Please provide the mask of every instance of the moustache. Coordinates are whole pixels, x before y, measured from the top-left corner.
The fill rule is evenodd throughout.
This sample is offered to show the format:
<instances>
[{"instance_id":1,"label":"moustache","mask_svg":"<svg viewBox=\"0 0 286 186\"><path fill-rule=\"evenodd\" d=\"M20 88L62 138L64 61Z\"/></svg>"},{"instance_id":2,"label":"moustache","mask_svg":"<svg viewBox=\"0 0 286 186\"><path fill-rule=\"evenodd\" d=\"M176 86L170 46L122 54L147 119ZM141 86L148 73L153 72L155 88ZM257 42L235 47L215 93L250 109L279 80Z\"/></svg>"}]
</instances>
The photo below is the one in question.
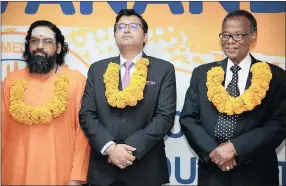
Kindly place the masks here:
<instances>
[{"instance_id":1,"label":"moustache","mask_svg":"<svg viewBox=\"0 0 286 186\"><path fill-rule=\"evenodd\" d=\"M44 50L38 49L37 50L32 52L33 56L34 56L38 55L36 54L39 53L45 56L46 58L47 56L47 54Z\"/></svg>"}]
</instances>

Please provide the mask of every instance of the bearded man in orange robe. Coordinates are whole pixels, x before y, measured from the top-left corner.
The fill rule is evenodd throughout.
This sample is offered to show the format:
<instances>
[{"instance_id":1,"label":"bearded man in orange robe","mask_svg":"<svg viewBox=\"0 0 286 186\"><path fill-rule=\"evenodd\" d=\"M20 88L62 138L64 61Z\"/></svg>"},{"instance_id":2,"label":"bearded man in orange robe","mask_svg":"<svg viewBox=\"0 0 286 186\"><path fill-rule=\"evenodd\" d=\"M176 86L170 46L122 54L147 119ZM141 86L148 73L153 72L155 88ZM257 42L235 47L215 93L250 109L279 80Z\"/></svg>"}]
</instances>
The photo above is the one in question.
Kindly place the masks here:
<instances>
[{"instance_id":1,"label":"bearded man in orange robe","mask_svg":"<svg viewBox=\"0 0 286 186\"><path fill-rule=\"evenodd\" d=\"M63 35L57 26L48 21L36 21L30 26L25 39L25 49L23 55L27 65L24 69L19 70L9 73L3 82L2 95L2 184L7 185L80 185L86 181L90 147L86 138L79 124L78 115L82 96L86 81L84 76L77 71L68 69L64 64L64 58L68 51L68 46Z\"/></svg>"}]
</instances>

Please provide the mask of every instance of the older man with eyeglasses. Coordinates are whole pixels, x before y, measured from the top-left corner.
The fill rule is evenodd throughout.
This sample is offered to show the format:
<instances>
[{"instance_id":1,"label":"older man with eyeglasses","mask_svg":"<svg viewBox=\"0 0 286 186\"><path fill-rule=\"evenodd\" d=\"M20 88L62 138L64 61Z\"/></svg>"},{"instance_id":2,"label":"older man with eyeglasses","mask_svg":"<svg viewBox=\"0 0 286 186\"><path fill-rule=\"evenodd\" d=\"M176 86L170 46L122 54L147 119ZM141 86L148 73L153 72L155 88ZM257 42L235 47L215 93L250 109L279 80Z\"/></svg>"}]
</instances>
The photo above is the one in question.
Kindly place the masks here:
<instances>
[{"instance_id":1,"label":"older man with eyeglasses","mask_svg":"<svg viewBox=\"0 0 286 186\"><path fill-rule=\"evenodd\" d=\"M279 174L277 156L275 150L282 142L285 138L286 112L286 100L285 71L275 65L260 61L254 58L250 53L250 48L257 38L257 24L256 20L252 14L244 10L237 10L228 14L224 19L222 25L222 31L219 35L222 48L227 58L221 61L205 64L194 69L189 87L186 94L184 106L179 120L183 131L190 146L200 158L198 170L198 186L222 186L227 185L240 186L253 185L251 186L274 185L279 185L278 172Z\"/></svg>"},{"instance_id":2,"label":"older man with eyeglasses","mask_svg":"<svg viewBox=\"0 0 286 186\"><path fill-rule=\"evenodd\" d=\"M174 66L169 62L146 55L142 50L148 38L148 24L142 17L132 9L125 9L120 11L116 18L114 29L115 40L120 52L119 56L113 57L96 62L89 69L86 89L82 101L82 106L80 112L80 123L92 147L88 178L88 182L93 185L103 185L150 186L158 186L169 182L168 171L163 138L172 127L174 123L176 108L176 86Z\"/></svg>"}]
</instances>

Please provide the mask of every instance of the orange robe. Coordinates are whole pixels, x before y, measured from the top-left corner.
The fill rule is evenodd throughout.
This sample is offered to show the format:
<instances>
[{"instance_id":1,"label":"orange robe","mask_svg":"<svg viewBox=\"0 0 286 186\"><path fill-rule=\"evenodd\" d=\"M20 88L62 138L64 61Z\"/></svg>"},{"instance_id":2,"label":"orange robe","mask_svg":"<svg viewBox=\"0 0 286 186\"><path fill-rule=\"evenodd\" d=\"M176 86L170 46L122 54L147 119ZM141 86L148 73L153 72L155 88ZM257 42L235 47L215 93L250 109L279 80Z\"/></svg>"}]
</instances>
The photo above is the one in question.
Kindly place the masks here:
<instances>
[{"instance_id":1,"label":"orange robe","mask_svg":"<svg viewBox=\"0 0 286 186\"><path fill-rule=\"evenodd\" d=\"M65 185L70 180L77 180L86 181L90 148L88 142L79 124L78 114L81 104L81 100L84 90L86 81L84 76L77 71L62 67L56 74L52 73L45 78L40 75L30 74L27 68L9 73L3 82L2 91L2 185ZM9 93L13 81L18 79L28 81L28 87L24 94L24 100L25 104L34 107L39 107L47 105L51 100L55 87L55 81L58 75L64 75L68 77L69 81L69 102L66 110L59 118L53 119L51 124L43 125L27 125L16 122L11 116L9 112Z\"/></svg>"}]
</instances>

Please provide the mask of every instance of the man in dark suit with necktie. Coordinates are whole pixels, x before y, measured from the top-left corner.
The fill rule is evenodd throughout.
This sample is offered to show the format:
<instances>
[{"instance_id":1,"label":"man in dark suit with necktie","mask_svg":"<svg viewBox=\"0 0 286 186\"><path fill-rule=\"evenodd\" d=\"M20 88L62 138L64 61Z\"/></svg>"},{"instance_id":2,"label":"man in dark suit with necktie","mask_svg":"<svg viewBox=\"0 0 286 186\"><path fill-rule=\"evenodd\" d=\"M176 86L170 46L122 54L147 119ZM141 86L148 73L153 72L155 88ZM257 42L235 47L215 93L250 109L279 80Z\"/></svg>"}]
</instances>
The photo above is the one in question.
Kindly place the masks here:
<instances>
[{"instance_id":1,"label":"man in dark suit with necktie","mask_svg":"<svg viewBox=\"0 0 286 186\"><path fill-rule=\"evenodd\" d=\"M144 19L132 9L125 9L120 11L116 18L114 29L115 40L120 52L119 56L106 59L93 63L89 69L85 92L82 99L82 106L79 114L81 126L86 135L89 140L91 147L89 171L87 180L90 184L95 185L158 186L169 182L169 178L165 152L165 147L163 138L173 126L175 117L176 107L176 83L174 66L169 62L146 55L142 50L147 40L148 25Z\"/></svg>"},{"instance_id":2,"label":"man in dark suit with necktie","mask_svg":"<svg viewBox=\"0 0 286 186\"><path fill-rule=\"evenodd\" d=\"M256 41L257 33L257 24L256 20L252 14L243 10L237 10L228 14L225 18L222 24L222 31L219 35L222 48L227 58L221 61L202 65L194 69L188 90L186 94L184 106L179 120L183 131L190 146L196 153L199 157L198 178L198 186L217 186L236 185L243 186L250 185L254 186L269 185L279 185L278 175L279 171L277 157L275 150L285 138L286 93L285 88L285 71L277 66L256 60L249 52L251 44Z\"/></svg>"}]
</instances>

